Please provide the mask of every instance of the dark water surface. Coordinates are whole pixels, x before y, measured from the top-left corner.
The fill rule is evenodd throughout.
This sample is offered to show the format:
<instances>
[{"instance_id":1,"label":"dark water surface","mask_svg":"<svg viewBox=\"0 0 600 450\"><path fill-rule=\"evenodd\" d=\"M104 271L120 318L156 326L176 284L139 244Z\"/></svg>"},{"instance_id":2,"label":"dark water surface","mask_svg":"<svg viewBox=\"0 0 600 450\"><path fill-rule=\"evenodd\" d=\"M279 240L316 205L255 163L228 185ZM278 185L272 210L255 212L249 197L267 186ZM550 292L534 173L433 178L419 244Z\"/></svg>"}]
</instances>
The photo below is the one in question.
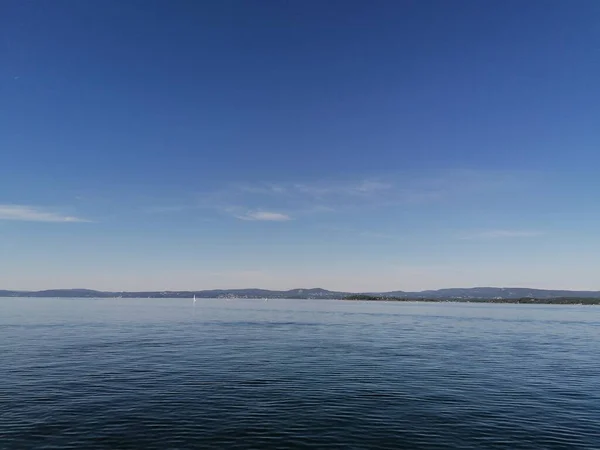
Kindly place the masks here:
<instances>
[{"instance_id":1,"label":"dark water surface","mask_svg":"<svg viewBox=\"0 0 600 450\"><path fill-rule=\"evenodd\" d=\"M509 449L600 449L600 307L397 303L296 300L199 300L194 308L189 300L137 299L0 299L0 449L188 449L267 448L368 449L500 448Z\"/></svg>"}]
</instances>

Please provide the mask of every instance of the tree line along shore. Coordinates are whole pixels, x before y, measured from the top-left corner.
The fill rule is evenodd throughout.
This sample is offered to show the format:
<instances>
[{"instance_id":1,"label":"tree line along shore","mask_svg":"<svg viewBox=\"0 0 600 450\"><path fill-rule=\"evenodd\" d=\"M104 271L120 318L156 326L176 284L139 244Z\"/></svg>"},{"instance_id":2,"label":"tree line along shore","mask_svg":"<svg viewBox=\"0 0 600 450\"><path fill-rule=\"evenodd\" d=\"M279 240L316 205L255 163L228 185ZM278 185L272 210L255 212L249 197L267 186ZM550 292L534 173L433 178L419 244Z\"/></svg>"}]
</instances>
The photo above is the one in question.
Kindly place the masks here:
<instances>
[{"instance_id":1,"label":"tree line along shore","mask_svg":"<svg viewBox=\"0 0 600 450\"><path fill-rule=\"evenodd\" d=\"M519 304L558 304L589 305L600 305L600 298L558 297L560 298L533 298L527 297L514 299L510 298L485 299L469 298L445 298L447 299L435 298L393 297L365 295L351 295L343 298L343 300L366 301L383 301L406 302L455 302L478 303L496 303Z\"/></svg>"}]
</instances>

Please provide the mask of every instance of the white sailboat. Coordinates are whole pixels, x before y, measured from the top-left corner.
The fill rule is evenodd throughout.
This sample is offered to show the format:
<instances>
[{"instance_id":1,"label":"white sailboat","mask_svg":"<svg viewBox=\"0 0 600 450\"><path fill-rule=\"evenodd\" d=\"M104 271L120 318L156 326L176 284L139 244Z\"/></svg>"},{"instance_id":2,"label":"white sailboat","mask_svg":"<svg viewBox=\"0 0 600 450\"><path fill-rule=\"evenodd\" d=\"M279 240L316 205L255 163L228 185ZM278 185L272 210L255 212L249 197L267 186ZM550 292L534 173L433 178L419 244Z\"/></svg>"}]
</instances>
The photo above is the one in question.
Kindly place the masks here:
<instances>
[{"instance_id":1,"label":"white sailboat","mask_svg":"<svg viewBox=\"0 0 600 450\"><path fill-rule=\"evenodd\" d=\"M193 301L194 305L196 302L196 296L194 293Z\"/></svg>"}]
</instances>

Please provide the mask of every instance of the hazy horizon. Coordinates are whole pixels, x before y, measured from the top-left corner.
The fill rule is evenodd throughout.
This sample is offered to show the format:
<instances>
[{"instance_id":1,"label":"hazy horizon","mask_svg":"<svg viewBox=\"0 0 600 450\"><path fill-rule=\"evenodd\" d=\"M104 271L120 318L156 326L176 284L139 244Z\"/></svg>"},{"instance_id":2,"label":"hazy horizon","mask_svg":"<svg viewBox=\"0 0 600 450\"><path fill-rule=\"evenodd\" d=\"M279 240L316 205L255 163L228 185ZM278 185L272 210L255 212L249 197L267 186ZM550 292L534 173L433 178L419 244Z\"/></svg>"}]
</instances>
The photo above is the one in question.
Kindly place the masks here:
<instances>
[{"instance_id":1,"label":"hazy horizon","mask_svg":"<svg viewBox=\"0 0 600 450\"><path fill-rule=\"evenodd\" d=\"M94 287L87 285L52 284L51 287L45 286L34 288L13 288L0 285L0 290L17 291L31 291L85 289L110 292L119 292L123 291L134 292L161 291L192 291L215 290L260 289L279 291L285 291L297 289L323 289L331 291L358 293L402 291L409 292L417 292L431 290L461 288L461 289L482 288L523 289L557 290L576 291L600 291L600 288L590 287L566 287L558 285L529 285L509 284L505 285L485 284L464 284L456 283L424 288L418 287L410 288L398 286L383 288L369 288L363 289L359 288L353 289L341 287L330 287L326 285L316 285L308 284L300 285L282 284L276 283L271 285L249 284L228 285L216 285L177 287L161 287L157 284L145 285L139 285L131 284L129 288ZM247 277L257 279L256 275L249 274ZM282 281L278 277L276 281Z\"/></svg>"},{"instance_id":2,"label":"hazy horizon","mask_svg":"<svg viewBox=\"0 0 600 450\"><path fill-rule=\"evenodd\" d=\"M348 292L406 291L475 286L515 286L542 289L599 290L600 247L597 168L600 164L600 114L598 1L446 1L219 2L136 2L127 0L28 2L7 0L0 19L3 36L0 70L0 277L1 289L36 290L78 286L101 290L183 290L248 288L282 289L309 286Z\"/></svg>"}]
</instances>

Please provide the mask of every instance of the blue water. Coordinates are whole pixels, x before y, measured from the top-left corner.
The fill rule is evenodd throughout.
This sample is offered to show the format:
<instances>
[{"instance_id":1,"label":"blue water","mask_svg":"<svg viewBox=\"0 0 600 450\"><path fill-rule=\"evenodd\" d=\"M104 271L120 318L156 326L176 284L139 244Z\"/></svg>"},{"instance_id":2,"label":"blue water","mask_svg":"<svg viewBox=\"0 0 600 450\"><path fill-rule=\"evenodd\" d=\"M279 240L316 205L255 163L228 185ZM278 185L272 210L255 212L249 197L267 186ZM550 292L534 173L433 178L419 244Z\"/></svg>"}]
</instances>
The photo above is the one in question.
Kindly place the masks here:
<instances>
[{"instance_id":1,"label":"blue water","mask_svg":"<svg viewBox=\"0 0 600 450\"><path fill-rule=\"evenodd\" d=\"M228 449L308 448L325 449L584 449L600 449L600 307L359 302L311 300L199 300L195 307L186 299L39 299L0 299L0 448L5 449Z\"/></svg>"}]
</instances>

